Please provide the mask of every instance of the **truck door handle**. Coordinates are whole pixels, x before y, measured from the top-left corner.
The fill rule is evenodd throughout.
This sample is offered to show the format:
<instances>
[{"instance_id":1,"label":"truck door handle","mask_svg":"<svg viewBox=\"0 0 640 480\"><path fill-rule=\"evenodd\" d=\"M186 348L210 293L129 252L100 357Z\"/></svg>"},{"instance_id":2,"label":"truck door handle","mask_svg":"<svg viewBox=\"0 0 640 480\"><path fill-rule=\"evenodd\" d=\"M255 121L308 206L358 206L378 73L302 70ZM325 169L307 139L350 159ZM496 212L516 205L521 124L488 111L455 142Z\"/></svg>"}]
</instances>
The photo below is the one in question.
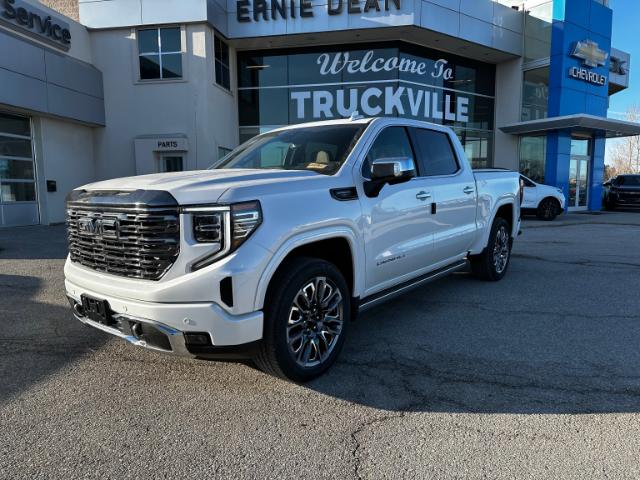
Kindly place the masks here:
<instances>
[{"instance_id":1,"label":"truck door handle","mask_svg":"<svg viewBox=\"0 0 640 480\"><path fill-rule=\"evenodd\" d=\"M423 201L425 201L430 198L431 198L431 195L429 193L422 191L417 194L416 195L416 199Z\"/></svg>"},{"instance_id":2,"label":"truck door handle","mask_svg":"<svg viewBox=\"0 0 640 480\"><path fill-rule=\"evenodd\" d=\"M464 188L463 191L466 194L471 194L476 190L473 187L469 186L468 186Z\"/></svg>"}]
</instances>

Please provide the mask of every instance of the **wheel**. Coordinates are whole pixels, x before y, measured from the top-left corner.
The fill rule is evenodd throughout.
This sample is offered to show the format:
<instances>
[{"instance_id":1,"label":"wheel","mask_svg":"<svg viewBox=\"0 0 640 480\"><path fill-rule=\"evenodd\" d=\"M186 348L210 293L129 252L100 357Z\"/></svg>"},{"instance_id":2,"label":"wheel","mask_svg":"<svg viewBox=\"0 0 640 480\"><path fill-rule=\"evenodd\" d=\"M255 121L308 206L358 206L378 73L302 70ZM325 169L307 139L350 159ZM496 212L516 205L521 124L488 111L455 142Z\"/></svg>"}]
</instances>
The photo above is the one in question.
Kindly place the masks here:
<instances>
[{"instance_id":1,"label":"wheel","mask_svg":"<svg viewBox=\"0 0 640 480\"><path fill-rule=\"evenodd\" d=\"M616 205L614 201L612 201L609 197L605 197L604 206L607 211L612 211L616 209Z\"/></svg>"},{"instance_id":2,"label":"wheel","mask_svg":"<svg viewBox=\"0 0 640 480\"><path fill-rule=\"evenodd\" d=\"M512 242L510 225L504 218L496 218L492 226L487 246L480 255L470 257L470 261L473 274L479 278L490 281L500 281L505 275L510 261Z\"/></svg>"},{"instance_id":3,"label":"wheel","mask_svg":"<svg viewBox=\"0 0 640 480\"><path fill-rule=\"evenodd\" d=\"M556 199L552 198L544 198L540 203L537 209L536 215L538 219L546 221L550 221L556 218L560 212L560 204Z\"/></svg>"},{"instance_id":4,"label":"wheel","mask_svg":"<svg viewBox=\"0 0 640 480\"><path fill-rule=\"evenodd\" d=\"M306 382L320 375L330 368L341 351L350 322L351 302L350 293L345 280L339 270L332 264L323 260L308 258L297 258L285 265L273 279L265 300L263 339L258 353L254 361L259 368L269 374L299 382Z\"/></svg>"}]
</instances>

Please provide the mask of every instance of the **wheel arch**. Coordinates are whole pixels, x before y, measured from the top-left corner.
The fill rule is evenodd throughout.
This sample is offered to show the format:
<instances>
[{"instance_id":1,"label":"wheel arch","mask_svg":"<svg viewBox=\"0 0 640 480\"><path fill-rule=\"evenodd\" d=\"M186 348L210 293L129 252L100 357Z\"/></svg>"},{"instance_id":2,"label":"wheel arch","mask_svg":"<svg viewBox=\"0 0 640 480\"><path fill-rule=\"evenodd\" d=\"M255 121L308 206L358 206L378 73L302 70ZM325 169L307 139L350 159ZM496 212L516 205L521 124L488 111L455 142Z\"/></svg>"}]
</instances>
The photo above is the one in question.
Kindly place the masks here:
<instances>
[{"instance_id":1,"label":"wheel arch","mask_svg":"<svg viewBox=\"0 0 640 480\"><path fill-rule=\"evenodd\" d=\"M342 273L353 297L359 297L362 289L362 272L364 271L362 255L357 247L358 243L353 230L345 229L308 233L288 239L276 252L267 266L264 270L257 287L254 302L256 311L263 308L269 285L278 271L290 259L300 257L309 257L322 259L333 263Z\"/></svg>"},{"instance_id":2,"label":"wheel arch","mask_svg":"<svg viewBox=\"0 0 640 480\"><path fill-rule=\"evenodd\" d=\"M504 218L509 222L511 229L512 237L516 237L518 233L519 223L520 209L516 198L512 196L507 196L498 200L491 211L491 215L486 217L487 221L483 226L483 232L481 237L477 239L470 251L471 255L480 254L486 248L489 238L491 232L491 228L496 218Z\"/></svg>"}]
</instances>

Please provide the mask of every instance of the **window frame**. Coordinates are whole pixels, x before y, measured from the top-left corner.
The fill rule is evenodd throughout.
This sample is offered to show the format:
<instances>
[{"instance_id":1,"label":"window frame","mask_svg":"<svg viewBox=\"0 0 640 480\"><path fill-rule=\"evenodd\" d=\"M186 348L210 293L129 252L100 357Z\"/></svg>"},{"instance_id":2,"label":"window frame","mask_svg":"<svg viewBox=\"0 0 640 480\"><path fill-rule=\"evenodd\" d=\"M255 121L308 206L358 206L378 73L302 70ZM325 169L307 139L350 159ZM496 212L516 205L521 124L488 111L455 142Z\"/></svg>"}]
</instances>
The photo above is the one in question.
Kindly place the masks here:
<instances>
[{"instance_id":1,"label":"window frame","mask_svg":"<svg viewBox=\"0 0 640 480\"><path fill-rule=\"evenodd\" d=\"M0 186L12 184L32 184L34 193L33 200L3 200L2 191L0 187L0 205L6 206L24 204L35 204L39 205L40 192L38 190L40 186L39 178L39 171L37 163L34 127L33 118L30 116L23 115L12 112L0 111L1 115L17 117L28 121L29 127L29 135L17 134L2 131L0 134L5 137L29 141L30 145L30 157L4 155L0 155L0 158L12 161L31 162L33 174L33 179L0 178Z\"/></svg>"},{"instance_id":2,"label":"window frame","mask_svg":"<svg viewBox=\"0 0 640 480\"><path fill-rule=\"evenodd\" d=\"M436 175L427 175L426 172L422 172L422 165L420 159L417 158L413 161L417 164L419 176L422 178L440 178L453 177L459 175L462 171L461 161L459 157L459 153L456 148L449 132L431 128L412 126L408 128L411 142L414 150L421 158L424 154L420 149L416 132L419 130L424 130L435 133L440 134L445 136L447 140L452 153L455 164L457 168L454 172L446 174Z\"/></svg>"},{"instance_id":3,"label":"window frame","mask_svg":"<svg viewBox=\"0 0 640 480\"><path fill-rule=\"evenodd\" d=\"M232 79L231 56L230 48L228 42L218 32L214 31L213 34L213 83L229 94L232 94ZM216 77L218 69L218 63L227 68L229 75L229 85L228 87L218 82ZM222 54L220 61L217 57L218 50L216 46L218 42L226 47L227 51L228 63L229 64L225 65L222 60Z\"/></svg>"},{"instance_id":4,"label":"window frame","mask_svg":"<svg viewBox=\"0 0 640 480\"><path fill-rule=\"evenodd\" d=\"M159 83L186 82L187 78L185 66L185 61L187 50L187 39L185 26L180 24L168 24L164 25L151 25L131 29L134 40L133 44L134 82L138 84ZM159 59L160 77L156 78L143 79L141 76L140 59L142 55L157 55ZM179 77L162 77L162 55L175 55L180 54L182 75ZM180 51L162 51L161 38L161 29L178 29L180 36ZM139 46L139 32L148 30L156 30L158 37L158 52L141 52Z\"/></svg>"},{"instance_id":5,"label":"window frame","mask_svg":"<svg viewBox=\"0 0 640 480\"><path fill-rule=\"evenodd\" d=\"M416 149L409 131L411 127L406 125L386 125L379 130L365 148L366 150L366 154L362 156L362 160L358 169L363 180L371 180L370 175L365 175L364 168L368 163L368 157L372 147L385 130L392 128L400 128L404 130L412 153L412 159L416 173L416 178L421 177L420 167L416 159Z\"/></svg>"},{"instance_id":6,"label":"window frame","mask_svg":"<svg viewBox=\"0 0 640 480\"><path fill-rule=\"evenodd\" d=\"M181 154L178 154L174 152L162 152L159 157L159 173L163 173L180 172L185 171L185 155ZM180 170L166 170L166 160L169 158L180 158L181 168Z\"/></svg>"}]
</instances>

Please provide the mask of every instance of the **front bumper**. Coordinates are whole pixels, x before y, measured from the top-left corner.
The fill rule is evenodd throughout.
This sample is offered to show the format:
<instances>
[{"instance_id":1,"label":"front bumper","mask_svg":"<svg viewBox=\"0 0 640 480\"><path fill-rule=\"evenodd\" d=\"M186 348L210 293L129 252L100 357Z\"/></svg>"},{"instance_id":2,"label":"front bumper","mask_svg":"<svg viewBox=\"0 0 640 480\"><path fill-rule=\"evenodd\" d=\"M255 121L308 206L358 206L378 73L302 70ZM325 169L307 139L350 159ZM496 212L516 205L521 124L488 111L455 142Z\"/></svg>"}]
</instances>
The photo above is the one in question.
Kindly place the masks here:
<instances>
[{"instance_id":1,"label":"front bumper","mask_svg":"<svg viewBox=\"0 0 640 480\"><path fill-rule=\"evenodd\" d=\"M167 353L183 356L208 358L225 357L234 357L243 358L248 355L262 338L263 320L263 313L259 311L241 315L232 315L215 303L204 302L194 303L153 303L120 298L103 294L83 288L67 280L65 284L67 296L72 307L74 316L83 323L125 340L135 345ZM82 307L81 295L85 295L108 301L114 323L111 325L104 325L85 316ZM211 341L198 344L190 343L188 339L206 335Z\"/></svg>"}]
</instances>

